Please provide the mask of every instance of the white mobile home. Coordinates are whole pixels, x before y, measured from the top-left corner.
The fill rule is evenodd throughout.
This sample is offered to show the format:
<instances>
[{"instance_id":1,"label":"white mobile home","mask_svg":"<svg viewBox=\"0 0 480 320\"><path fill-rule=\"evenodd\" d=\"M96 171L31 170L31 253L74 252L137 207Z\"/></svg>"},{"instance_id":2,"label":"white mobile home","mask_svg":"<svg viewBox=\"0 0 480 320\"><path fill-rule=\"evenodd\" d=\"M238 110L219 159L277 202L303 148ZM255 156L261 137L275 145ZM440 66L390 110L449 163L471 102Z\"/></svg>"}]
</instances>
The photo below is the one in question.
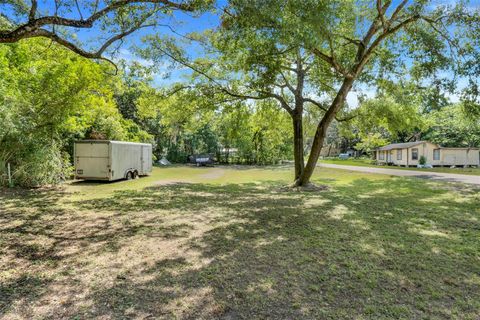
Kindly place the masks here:
<instances>
[{"instance_id":1,"label":"white mobile home","mask_svg":"<svg viewBox=\"0 0 480 320\"><path fill-rule=\"evenodd\" d=\"M104 140L85 140L75 142L74 147L74 155L75 177L79 179L92 180L103 180L112 181L122 179L130 179L149 174L152 170L152 145L150 144L128 142Z\"/></svg>"},{"instance_id":2,"label":"white mobile home","mask_svg":"<svg viewBox=\"0 0 480 320\"><path fill-rule=\"evenodd\" d=\"M424 156L427 164L434 166L480 166L480 148L455 148L441 147L440 145L425 141L415 141L417 142L400 143L392 144L376 149L376 160L378 164L390 164L404 166L418 166L421 157Z\"/></svg>"}]
</instances>

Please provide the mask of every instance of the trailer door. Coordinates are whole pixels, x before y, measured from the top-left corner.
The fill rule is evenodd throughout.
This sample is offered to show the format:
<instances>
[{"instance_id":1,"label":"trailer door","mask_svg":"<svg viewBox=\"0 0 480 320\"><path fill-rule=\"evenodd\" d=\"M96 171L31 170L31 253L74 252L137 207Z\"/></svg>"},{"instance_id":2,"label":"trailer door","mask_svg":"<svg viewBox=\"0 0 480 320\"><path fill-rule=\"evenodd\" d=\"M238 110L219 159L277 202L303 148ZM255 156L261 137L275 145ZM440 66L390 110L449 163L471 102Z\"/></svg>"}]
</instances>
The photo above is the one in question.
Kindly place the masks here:
<instances>
[{"instance_id":1,"label":"trailer door","mask_svg":"<svg viewBox=\"0 0 480 320\"><path fill-rule=\"evenodd\" d=\"M96 179L109 180L109 146L105 143L77 143L75 146L75 173L78 178L87 179Z\"/></svg>"},{"instance_id":2,"label":"trailer door","mask_svg":"<svg viewBox=\"0 0 480 320\"><path fill-rule=\"evenodd\" d=\"M151 146L142 146L141 168L141 173L144 175L149 174L147 173L151 172L152 162Z\"/></svg>"}]
</instances>

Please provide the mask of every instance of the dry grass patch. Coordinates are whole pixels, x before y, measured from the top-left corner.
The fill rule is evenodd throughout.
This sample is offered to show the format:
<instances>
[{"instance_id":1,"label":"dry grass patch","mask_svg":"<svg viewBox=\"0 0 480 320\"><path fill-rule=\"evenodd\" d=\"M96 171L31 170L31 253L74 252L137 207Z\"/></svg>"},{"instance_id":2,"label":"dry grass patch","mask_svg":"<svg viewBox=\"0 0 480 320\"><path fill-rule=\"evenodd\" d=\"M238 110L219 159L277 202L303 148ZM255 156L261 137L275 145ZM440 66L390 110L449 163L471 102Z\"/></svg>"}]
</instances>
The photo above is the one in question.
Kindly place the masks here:
<instances>
[{"instance_id":1,"label":"dry grass patch","mask_svg":"<svg viewBox=\"0 0 480 320\"><path fill-rule=\"evenodd\" d=\"M334 170L323 171L316 176L316 183L328 184L330 188L321 192L278 192L278 188L286 183L289 173L256 169L229 170L222 167L224 180L216 180L218 175L203 184L195 180L208 170L200 170L189 183L158 185L158 177L133 183L134 188L127 184L88 184L72 186L76 192L48 190L21 192L0 191L0 319L211 319L414 318L475 319L480 317L480 240L478 236L480 211L479 193L450 190L446 184L433 184L418 180L352 173L344 174ZM155 173L167 180L177 179L167 168ZM246 180L249 175L253 183L231 183L231 179ZM181 173L179 167L170 169Z\"/></svg>"}]
</instances>

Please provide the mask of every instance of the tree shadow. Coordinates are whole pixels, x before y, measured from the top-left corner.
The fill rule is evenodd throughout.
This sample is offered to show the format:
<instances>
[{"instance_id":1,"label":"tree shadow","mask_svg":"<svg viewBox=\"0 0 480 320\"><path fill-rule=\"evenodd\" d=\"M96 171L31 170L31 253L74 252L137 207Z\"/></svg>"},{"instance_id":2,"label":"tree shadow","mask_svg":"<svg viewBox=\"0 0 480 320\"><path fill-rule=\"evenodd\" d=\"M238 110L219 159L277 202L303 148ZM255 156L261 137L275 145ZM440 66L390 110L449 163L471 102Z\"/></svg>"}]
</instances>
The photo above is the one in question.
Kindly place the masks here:
<instances>
[{"instance_id":1,"label":"tree shadow","mask_svg":"<svg viewBox=\"0 0 480 320\"><path fill-rule=\"evenodd\" d=\"M328 191L316 193L278 192L278 183L213 185L203 184L180 184L152 187L137 191L119 191L104 199L64 201L60 210L55 200L48 211L43 207L41 199L16 199L26 209L19 214L27 223L2 230L2 239L13 241L6 251L13 258L40 264L38 271L60 267L43 260L38 248L30 249L32 237L49 239L49 256L55 256L72 270L78 269L96 279L93 283L75 275L51 277L50 283L60 281L83 292L81 301L70 300L69 306L61 312L53 306L46 315L87 318L130 318L233 319L270 318L274 319L313 318L475 318L480 315L479 220L480 216L478 190L456 190L411 179L396 178L387 180L358 179L347 185L335 185ZM0 305L3 314L8 314L10 304L21 299L7 290L4 304ZM33 292L49 283L26 285L11 280L14 285ZM39 295L30 295L24 301L36 305ZM61 226L48 224L54 211ZM13 224L14 215L8 209L6 223ZM100 267L107 269L100 277L94 277ZM104 257L93 261L92 256Z\"/></svg>"}]
</instances>

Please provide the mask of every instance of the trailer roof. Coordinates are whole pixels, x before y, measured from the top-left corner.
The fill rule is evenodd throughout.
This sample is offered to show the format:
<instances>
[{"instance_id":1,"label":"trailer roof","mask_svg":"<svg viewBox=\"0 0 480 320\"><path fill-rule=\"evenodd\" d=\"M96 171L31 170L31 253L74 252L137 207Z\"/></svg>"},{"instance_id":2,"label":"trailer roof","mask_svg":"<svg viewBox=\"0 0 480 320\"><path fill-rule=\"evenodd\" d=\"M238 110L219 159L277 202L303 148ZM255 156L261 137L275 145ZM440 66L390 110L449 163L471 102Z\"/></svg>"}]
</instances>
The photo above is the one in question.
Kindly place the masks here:
<instances>
[{"instance_id":1,"label":"trailer roof","mask_svg":"<svg viewBox=\"0 0 480 320\"><path fill-rule=\"evenodd\" d=\"M78 140L80 141L75 141L75 143L90 143L109 144L115 144L134 145L138 145L151 146L151 144L145 143L130 142L124 141L106 140Z\"/></svg>"}]
</instances>

